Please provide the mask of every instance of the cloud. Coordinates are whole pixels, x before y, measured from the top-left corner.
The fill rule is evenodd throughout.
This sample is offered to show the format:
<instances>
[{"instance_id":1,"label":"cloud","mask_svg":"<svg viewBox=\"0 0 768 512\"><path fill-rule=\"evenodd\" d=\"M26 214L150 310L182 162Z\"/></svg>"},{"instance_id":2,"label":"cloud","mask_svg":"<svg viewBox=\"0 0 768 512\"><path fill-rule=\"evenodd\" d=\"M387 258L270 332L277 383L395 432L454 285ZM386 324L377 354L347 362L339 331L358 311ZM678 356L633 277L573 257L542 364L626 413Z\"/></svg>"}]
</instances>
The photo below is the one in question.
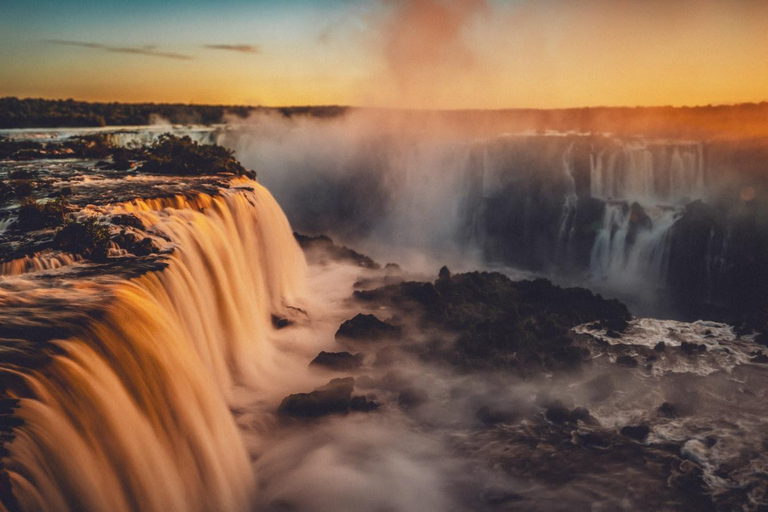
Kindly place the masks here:
<instances>
[{"instance_id":1,"label":"cloud","mask_svg":"<svg viewBox=\"0 0 768 512\"><path fill-rule=\"evenodd\" d=\"M44 42L51 44L100 50L113 53L121 53L151 56L179 60L192 60L193 57L186 55L177 53L158 51L156 46L148 45L138 47L120 46L115 46L98 43L87 42L67 40L49 39Z\"/></svg>"},{"instance_id":2,"label":"cloud","mask_svg":"<svg viewBox=\"0 0 768 512\"><path fill-rule=\"evenodd\" d=\"M204 46L206 49L230 51L242 53L255 54L262 53L258 46L242 44L209 44Z\"/></svg>"},{"instance_id":3,"label":"cloud","mask_svg":"<svg viewBox=\"0 0 768 512\"><path fill-rule=\"evenodd\" d=\"M386 5L390 6L390 14L380 27L381 43L384 61L401 94L415 100L427 100L445 92L459 75L471 73L475 63L476 57L464 38L465 32L474 20L490 10L487 0L387 0Z\"/></svg>"}]
</instances>

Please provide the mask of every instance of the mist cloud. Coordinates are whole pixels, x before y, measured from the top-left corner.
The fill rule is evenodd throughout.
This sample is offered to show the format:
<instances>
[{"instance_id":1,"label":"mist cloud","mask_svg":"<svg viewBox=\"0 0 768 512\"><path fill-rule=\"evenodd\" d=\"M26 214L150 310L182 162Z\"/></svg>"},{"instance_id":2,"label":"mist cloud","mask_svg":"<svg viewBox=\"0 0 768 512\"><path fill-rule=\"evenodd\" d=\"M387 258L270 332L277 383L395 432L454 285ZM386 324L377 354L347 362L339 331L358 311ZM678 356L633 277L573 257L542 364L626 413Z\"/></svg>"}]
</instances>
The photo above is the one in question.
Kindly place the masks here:
<instances>
[{"instance_id":1,"label":"mist cloud","mask_svg":"<svg viewBox=\"0 0 768 512\"><path fill-rule=\"evenodd\" d=\"M418 100L428 98L440 90L441 84L448 80L454 80L457 73L469 73L477 59L464 39L465 29L480 15L488 11L489 7L486 0L460 0L456 1L436 0L390 0L387 4L393 7L390 15L381 27L382 45L384 59L400 93L413 97Z\"/></svg>"},{"instance_id":2,"label":"mist cloud","mask_svg":"<svg viewBox=\"0 0 768 512\"><path fill-rule=\"evenodd\" d=\"M138 47L126 46L115 46L98 43L87 42L67 40L51 39L44 42L55 45L76 47L99 50L114 53L121 53L143 55L178 60L191 60L194 58L187 55L171 52L158 51L156 46L152 45L147 45Z\"/></svg>"}]
</instances>

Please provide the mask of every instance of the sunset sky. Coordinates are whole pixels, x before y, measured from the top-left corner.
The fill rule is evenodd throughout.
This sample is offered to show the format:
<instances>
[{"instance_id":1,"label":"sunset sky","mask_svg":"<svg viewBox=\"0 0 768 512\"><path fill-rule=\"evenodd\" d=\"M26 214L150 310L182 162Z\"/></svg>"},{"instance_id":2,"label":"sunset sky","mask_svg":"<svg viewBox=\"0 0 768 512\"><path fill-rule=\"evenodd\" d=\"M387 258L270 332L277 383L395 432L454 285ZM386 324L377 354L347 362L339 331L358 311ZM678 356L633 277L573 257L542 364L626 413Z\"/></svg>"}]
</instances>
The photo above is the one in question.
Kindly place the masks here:
<instances>
[{"instance_id":1,"label":"sunset sky","mask_svg":"<svg viewBox=\"0 0 768 512\"><path fill-rule=\"evenodd\" d=\"M768 0L332 0L274 1L216 0L135 1L95 0L0 0L0 96L68 98L97 101L139 101L266 105L340 104L427 108L567 107L607 105L692 105L768 101Z\"/></svg>"}]
</instances>

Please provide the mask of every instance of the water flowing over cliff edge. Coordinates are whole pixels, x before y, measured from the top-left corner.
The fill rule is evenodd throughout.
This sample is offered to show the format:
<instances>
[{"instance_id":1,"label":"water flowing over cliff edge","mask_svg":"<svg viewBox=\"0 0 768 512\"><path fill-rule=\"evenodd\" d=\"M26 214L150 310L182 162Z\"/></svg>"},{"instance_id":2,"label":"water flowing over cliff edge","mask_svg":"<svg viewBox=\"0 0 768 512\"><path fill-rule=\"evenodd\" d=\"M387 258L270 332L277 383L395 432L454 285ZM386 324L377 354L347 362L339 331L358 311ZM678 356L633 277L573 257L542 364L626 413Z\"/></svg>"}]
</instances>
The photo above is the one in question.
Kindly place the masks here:
<instances>
[{"instance_id":1,"label":"water flowing over cliff edge","mask_svg":"<svg viewBox=\"0 0 768 512\"><path fill-rule=\"evenodd\" d=\"M579 288L560 288L542 279L516 282L496 272L456 273L380 263L326 237L294 235L284 212L263 185L242 176L150 174L131 162L126 170L114 155L106 162L69 159L18 160L2 171L15 192L32 183L39 202L11 200L0 241L4 256L0 281L0 408L0 502L7 510L221 510L306 511L587 510L594 509L757 510L766 505L764 403L767 357L754 334L709 320L692 323L632 317L624 305ZM709 200L705 145L690 142L608 144L602 153L580 136L510 136L470 145L416 143L398 151L394 168L389 145L379 161L371 146L357 172L335 182L348 195L308 196L306 207L287 201L298 221L331 222L372 246L385 241L406 261L414 249L428 253L421 261L432 265L438 248L449 258L464 256L463 265L489 264L489 229L498 221L503 236L529 236L503 247L510 252L551 249L549 264L565 272L581 254L593 280L650 280L650 270L674 274L674 230L699 203L686 193ZM287 164L282 176L260 169L285 191L298 191L340 171L331 166L299 183ZM105 237L106 254L90 251L76 237ZM24 230L21 209L42 215L34 230ZM56 229L44 224L62 207L69 219ZM590 244L581 243L585 208L592 219ZM500 214L522 203L522 225ZM705 248L716 252L717 237L706 230ZM365 211L354 193L372 191ZM525 213L547 211L546 223ZM313 199L343 208L321 210ZM365 188L386 178L389 188Z\"/></svg>"},{"instance_id":2,"label":"water flowing over cliff edge","mask_svg":"<svg viewBox=\"0 0 768 512\"><path fill-rule=\"evenodd\" d=\"M245 447L228 406L236 404L233 394L237 386L257 391L288 377L280 371L282 354L269 341L272 314L287 315L301 292L306 266L285 217L269 193L255 182L244 181L214 197L204 194L132 201L111 206L86 208L78 215L111 218L128 214L139 221L128 231L151 238L163 247L161 269L127 280L116 271L52 252L5 263L2 277L3 331L33 338L5 341L1 368L7 403L14 409L13 418L20 423L7 446L5 466L14 497L23 510L245 510L253 497L254 479ZM65 339L35 340L34 335L46 337L46 327L72 326L73 335ZM50 359L39 365L30 362L48 355ZM67 304L68 316L54 304Z\"/></svg>"}]
</instances>

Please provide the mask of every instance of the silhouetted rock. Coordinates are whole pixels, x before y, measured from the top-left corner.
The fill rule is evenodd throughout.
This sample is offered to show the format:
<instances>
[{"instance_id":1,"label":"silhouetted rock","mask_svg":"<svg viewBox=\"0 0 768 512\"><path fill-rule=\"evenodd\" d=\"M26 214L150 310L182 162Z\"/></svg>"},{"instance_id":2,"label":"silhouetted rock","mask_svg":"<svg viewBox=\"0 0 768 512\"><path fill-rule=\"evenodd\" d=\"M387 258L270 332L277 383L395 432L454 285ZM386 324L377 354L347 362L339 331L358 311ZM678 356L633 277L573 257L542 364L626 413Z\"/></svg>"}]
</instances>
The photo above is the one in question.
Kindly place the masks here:
<instances>
[{"instance_id":1,"label":"silhouetted rock","mask_svg":"<svg viewBox=\"0 0 768 512\"><path fill-rule=\"evenodd\" d=\"M310 366L318 366L337 371L351 371L359 369L361 367L363 359L362 355L358 354L353 355L348 352L329 352L321 351L317 357L310 362Z\"/></svg>"},{"instance_id":2,"label":"silhouetted rock","mask_svg":"<svg viewBox=\"0 0 768 512\"><path fill-rule=\"evenodd\" d=\"M294 232L294 236L299 244L305 252L308 260L312 263L327 264L332 261L345 263L369 269L380 269L381 265L365 255L359 253L345 246L340 246L335 244L332 239L324 235L314 236L305 235ZM399 270L396 264L387 264L387 268L391 271Z\"/></svg>"},{"instance_id":3,"label":"silhouetted rock","mask_svg":"<svg viewBox=\"0 0 768 512\"><path fill-rule=\"evenodd\" d=\"M562 402L558 400L549 405L546 410L545 415L546 419L554 423L559 424L564 424L570 420L570 411Z\"/></svg>"},{"instance_id":4,"label":"silhouetted rock","mask_svg":"<svg viewBox=\"0 0 768 512\"><path fill-rule=\"evenodd\" d=\"M291 325L291 321L286 318L280 317L275 315L271 315L271 323L275 329L282 329L287 327Z\"/></svg>"},{"instance_id":5,"label":"silhouetted rock","mask_svg":"<svg viewBox=\"0 0 768 512\"><path fill-rule=\"evenodd\" d=\"M638 362L634 357L627 355L622 355L617 357L616 362L617 364L631 368L638 366Z\"/></svg>"},{"instance_id":6,"label":"silhouetted rock","mask_svg":"<svg viewBox=\"0 0 768 512\"><path fill-rule=\"evenodd\" d=\"M650 433L650 428L645 425L639 425L637 426L627 426L623 427L620 431L621 435L633 439L637 441L644 441Z\"/></svg>"},{"instance_id":7,"label":"silhouetted rock","mask_svg":"<svg viewBox=\"0 0 768 512\"><path fill-rule=\"evenodd\" d=\"M352 396L354 384L354 377L332 379L329 383L309 393L301 393L289 395L281 403L278 409L278 414L285 417L310 419L332 414L343 414L353 411L367 412L376 409L379 405L362 396Z\"/></svg>"},{"instance_id":8,"label":"silhouetted rock","mask_svg":"<svg viewBox=\"0 0 768 512\"><path fill-rule=\"evenodd\" d=\"M456 365L477 369L484 367L500 367L513 368L522 373L534 373L542 367L565 369L576 367L588 354L587 350L574 346L567 330L583 323L599 321L603 325L624 328L631 317L625 306L617 301L604 299L584 289L576 288L560 288L545 280L514 282L502 274L489 272L477 272L452 275L445 271L434 283L406 282L371 290L355 291L354 295L358 300L382 306L416 316L420 320L441 329L447 329L457 334L457 343L450 347L435 348L423 354L425 358L443 358Z\"/></svg>"},{"instance_id":9,"label":"silhouetted rock","mask_svg":"<svg viewBox=\"0 0 768 512\"><path fill-rule=\"evenodd\" d=\"M568 421L575 424L579 421L586 423L594 423L595 421L587 409L583 407L577 407L570 411Z\"/></svg>"},{"instance_id":10,"label":"silhouetted rock","mask_svg":"<svg viewBox=\"0 0 768 512\"><path fill-rule=\"evenodd\" d=\"M665 351L666 350L666 346L665 342L661 341L659 341L654 347L654 351L661 352Z\"/></svg>"},{"instance_id":11,"label":"silhouetted rock","mask_svg":"<svg viewBox=\"0 0 768 512\"><path fill-rule=\"evenodd\" d=\"M346 339L360 341L377 341L384 338L397 337L401 336L401 328L380 320L376 316L369 314L359 314L351 319L344 322L335 334L336 339Z\"/></svg>"},{"instance_id":12,"label":"silhouetted rock","mask_svg":"<svg viewBox=\"0 0 768 512\"><path fill-rule=\"evenodd\" d=\"M659 406L657 410L660 416L668 418L676 418L678 415L677 411L674 405L668 402L664 402Z\"/></svg>"},{"instance_id":13,"label":"silhouetted rock","mask_svg":"<svg viewBox=\"0 0 768 512\"><path fill-rule=\"evenodd\" d=\"M683 341L680 347L683 352L688 355L704 352L706 351L706 346L703 344L699 344L691 343Z\"/></svg>"}]
</instances>

